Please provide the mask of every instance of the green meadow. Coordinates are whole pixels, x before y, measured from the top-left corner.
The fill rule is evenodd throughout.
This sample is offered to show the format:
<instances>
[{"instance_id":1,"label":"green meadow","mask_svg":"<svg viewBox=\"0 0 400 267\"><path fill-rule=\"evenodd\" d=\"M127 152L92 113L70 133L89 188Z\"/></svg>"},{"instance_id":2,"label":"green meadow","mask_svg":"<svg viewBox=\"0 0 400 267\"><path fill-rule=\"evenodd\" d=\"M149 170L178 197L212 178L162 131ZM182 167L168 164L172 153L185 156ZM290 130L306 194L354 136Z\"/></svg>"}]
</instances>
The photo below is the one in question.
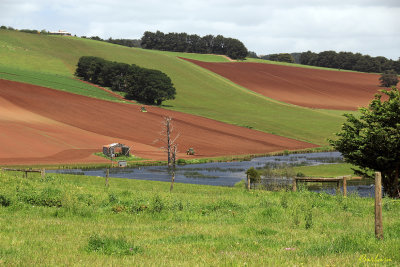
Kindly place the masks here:
<instances>
[{"instance_id":1,"label":"green meadow","mask_svg":"<svg viewBox=\"0 0 400 267\"><path fill-rule=\"evenodd\" d=\"M354 165L347 163L341 163L337 164L326 164L314 166L307 166L293 167L294 172L300 172L304 174L305 176L316 177L335 177L340 176L353 175L354 171L353 172L352 168L358 169Z\"/></svg>"},{"instance_id":2,"label":"green meadow","mask_svg":"<svg viewBox=\"0 0 400 267\"><path fill-rule=\"evenodd\" d=\"M14 68L2 65L0 65L0 78L8 80L15 81L42 86L59 90L101 99L118 102L127 102L117 98L105 91L93 86L71 78L71 77L62 74L48 73L25 69Z\"/></svg>"},{"instance_id":3,"label":"green meadow","mask_svg":"<svg viewBox=\"0 0 400 267\"><path fill-rule=\"evenodd\" d=\"M309 142L320 145L327 145L327 137L332 137L344 120L340 112L333 112L304 108L280 102L263 96L241 87L218 75L179 58L175 56L185 56L201 60L218 61L227 59L216 55L197 55L193 54L153 51L135 48L131 48L82 38L53 36L30 34L0 29L0 78L18 80L60 89L53 84L65 83L68 78L72 78L79 56L90 55L97 56L110 60L136 64L143 67L158 69L168 74L171 78L177 90L176 99L164 102L164 108L201 116L232 124ZM88 95L106 99L114 99L103 92L92 93L100 89L92 88ZM68 81L73 86L66 86L67 90L84 95L86 90L72 90L80 82ZM31 77L33 72L40 72L41 82ZM46 75L51 82L43 84ZM32 78L25 78L25 74Z\"/></svg>"},{"instance_id":4,"label":"green meadow","mask_svg":"<svg viewBox=\"0 0 400 267\"><path fill-rule=\"evenodd\" d=\"M232 188L181 184L175 184L173 192L169 192L169 183L110 178L109 187L105 187L104 178L83 176L48 174L43 178L36 174L29 174L27 179L21 173L1 172L0 180L0 265L9 266L100 266L107 265L130 266L346 266L400 266L400 224L397 217L400 212L400 200L383 199L384 240L379 241L374 238L374 200L353 195L346 198L301 190L295 193L282 191L272 192L258 190L246 191L242 184Z\"/></svg>"}]
</instances>

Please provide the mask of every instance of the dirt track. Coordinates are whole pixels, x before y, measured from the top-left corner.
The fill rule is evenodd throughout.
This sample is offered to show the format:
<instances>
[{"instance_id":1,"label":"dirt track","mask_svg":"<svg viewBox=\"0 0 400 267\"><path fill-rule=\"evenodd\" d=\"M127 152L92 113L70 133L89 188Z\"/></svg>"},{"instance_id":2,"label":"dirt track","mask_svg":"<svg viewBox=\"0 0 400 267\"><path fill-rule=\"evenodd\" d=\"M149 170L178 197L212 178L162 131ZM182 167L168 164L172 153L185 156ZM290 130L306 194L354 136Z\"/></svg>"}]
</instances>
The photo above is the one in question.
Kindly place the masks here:
<instances>
[{"instance_id":1,"label":"dirt track","mask_svg":"<svg viewBox=\"0 0 400 267\"><path fill-rule=\"evenodd\" d=\"M139 112L140 106L110 102L77 95L37 86L9 81L0 79L0 164L48 164L108 162L104 159L91 154L101 151L102 145L114 142L120 142L132 146L134 154L144 158L156 160L165 160L166 156L162 149L163 143L153 143L156 139L160 138L163 116L172 116L175 130L181 134L178 140L180 152L184 152L190 147L194 147L198 156L203 157L263 153L288 149L298 149L310 147L314 145L223 123L204 118L166 110L154 107L148 107L148 113ZM180 153L177 158L187 158L186 154Z\"/></svg>"},{"instance_id":2,"label":"dirt track","mask_svg":"<svg viewBox=\"0 0 400 267\"><path fill-rule=\"evenodd\" d=\"M239 62L241 63L211 63L198 61L189 59L184 59L216 73L230 80L235 83L268 97L284 102L300 106L325 109L346 110L355 110L359 107L368 105L380 88L379 86L379 75L341 71L332 71L268 64Z\"/></svg>"}]
</instances>

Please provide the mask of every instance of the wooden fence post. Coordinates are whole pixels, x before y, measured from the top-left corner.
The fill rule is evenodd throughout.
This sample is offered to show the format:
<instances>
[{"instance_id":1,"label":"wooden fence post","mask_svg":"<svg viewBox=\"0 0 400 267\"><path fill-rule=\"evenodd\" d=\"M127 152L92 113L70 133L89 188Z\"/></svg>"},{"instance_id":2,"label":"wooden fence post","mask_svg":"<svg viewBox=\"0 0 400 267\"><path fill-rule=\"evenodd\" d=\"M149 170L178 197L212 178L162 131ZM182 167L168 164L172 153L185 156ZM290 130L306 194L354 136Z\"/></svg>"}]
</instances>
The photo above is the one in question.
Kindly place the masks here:
<instances>
[{"instance_id":1,"label":"wooden fence post","mask_svg":"<svg viewBox=\"0 0 400 267\"><path fill-rule=\"evenodd\" d=\"M45 170L43 167L40 172L41 174L41 178L44 179L45 177Z\"/></svg>"},{"instance_id":2,"label":"wooden fence post","mask_svg":"<svg viewBox=\"0 0 400 267\"><path fill-rule=\"evenodd\" d=\"M109 185L109 169L106 169L106 181L105 186L108 187Z\"/></svg>"},{"instance_id":3,"label":"wooden fence post","mask_svg":"<svg viewBox=\"0 0 400 267\"><path fill-rule=\"evenodd\" d=\"M295 178L293 178L293 185L292 186L293 192L296 192L297 190L297 179Z\"/></svg>"},{"instance_id":4,"label":"wooden fence post","mask_svg":"<svg viewBox=\"0 0 400 267\"><path fill-rule=\"evenodd\" d=\"M250 190L250 177L247 173L247 189Z\"/></svg>"},{"instance_id":5,"label":"wooden fence post","mask_svg":"<svg viewBox=\"0 0 400 267\"><path fill-rule=\"evenodd\" d=\"M382 190L381 177L381 173L379 172L375 172L375 235L377 239L383 239L383 232L382 213Z\"/></svg>"},{"instance_id":6,"label":"wooden fence post","mask_svg":"<svg viewBox=\"0 0 400 267\"><path fill-rule=\"evenodd\" d=\"M346 176L343 176L343 196L346 197L347 197L347 180Z\"/></svg>"}]
</instances>

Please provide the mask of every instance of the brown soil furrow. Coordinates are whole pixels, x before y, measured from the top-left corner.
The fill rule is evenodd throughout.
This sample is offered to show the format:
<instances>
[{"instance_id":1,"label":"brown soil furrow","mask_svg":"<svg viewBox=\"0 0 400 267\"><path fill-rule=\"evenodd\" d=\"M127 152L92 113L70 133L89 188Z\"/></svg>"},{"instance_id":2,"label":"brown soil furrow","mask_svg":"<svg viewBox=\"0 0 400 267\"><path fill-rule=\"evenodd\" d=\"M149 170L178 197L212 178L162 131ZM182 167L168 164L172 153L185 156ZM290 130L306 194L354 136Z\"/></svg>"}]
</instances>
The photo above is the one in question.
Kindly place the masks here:
<instances>
[{"instance_id":1,"label":"brown soil furrow","mask_svg":"<svg viewBox=\"0 0 400 267\"><path fill-rule=\"evenodd\" d=\"M292 104L312 108L346 110L356 110L358 107L367 106L376 93L381 89L379 86L379 75L363 73L315 69L269 64L240 62L224 63L215 63L203 62L190 59L184 59L222 76L241 86L273 99Z\"/></svg>"},{"instance_id":2,"label":"brown soil furrow","mask_svg":"<svg viewBox=\"0 0 400 267\"><path fill-rule=\"evenodd\" d=\"M154 141L160 138L163 119L166 115L172 117L176 133L181 134L178 140L179 148L179 158L189 158L184 152L190 147L194 147L198 157L211 157L231 155L259 154L288 149L290 150L307 148L315 145L224 123L204 118L150 106L147 113L141 113L139 105L118 103L91 98L38 86L4 80L0 80L0 148L0 164L45 164L108 162L91 154L96 151L101 151L102 145L114 142L121 142L133 147L133 153L143 158L158 160L166 160L165 152L161 148L164 144Z\"/></svg>"}]
</instances>

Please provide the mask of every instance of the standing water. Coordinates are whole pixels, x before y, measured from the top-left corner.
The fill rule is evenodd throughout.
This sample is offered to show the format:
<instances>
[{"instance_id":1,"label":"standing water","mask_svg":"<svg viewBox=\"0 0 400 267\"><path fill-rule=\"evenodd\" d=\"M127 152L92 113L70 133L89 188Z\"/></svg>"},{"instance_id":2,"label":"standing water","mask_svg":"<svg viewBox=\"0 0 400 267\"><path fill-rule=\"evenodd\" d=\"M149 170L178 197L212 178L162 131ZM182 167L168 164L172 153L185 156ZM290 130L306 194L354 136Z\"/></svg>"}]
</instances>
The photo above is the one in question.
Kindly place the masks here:
<instances>
[{"instance_id":1,"label":"standing water","mask_svg":"<svg viewBox=\"0 0 400 267\"><path fill-rule=\"evenodd\" d=\"M246 178L246 170L252 167L258 169L267 168L278 168L284 166L310 166L324 164L330 164L343 162L342 155L338 152L322 152L318 153L314 153L294 154L278 156L258 157L248 161L203 163L201 164L177 165L175 173L175 182L180 183L200 184L204 185L227 186L233 186L238 182ZM110 177L170 182L171 176L167 166L140 166L142 167L122 168L114 168L110 169ZM361 196L373 196L373 188L371 182L359 181L350 181L348 184L348 192L351 193L355 191ZM94 168L92 169L65 169L49 171L50 172L69 174L75 174L105 177L106 169L102 168ZM334 187L330 185L321 187L309 186L312 191L325 191L328 193L335 193Z\"/></svg>"}]
</instances>

